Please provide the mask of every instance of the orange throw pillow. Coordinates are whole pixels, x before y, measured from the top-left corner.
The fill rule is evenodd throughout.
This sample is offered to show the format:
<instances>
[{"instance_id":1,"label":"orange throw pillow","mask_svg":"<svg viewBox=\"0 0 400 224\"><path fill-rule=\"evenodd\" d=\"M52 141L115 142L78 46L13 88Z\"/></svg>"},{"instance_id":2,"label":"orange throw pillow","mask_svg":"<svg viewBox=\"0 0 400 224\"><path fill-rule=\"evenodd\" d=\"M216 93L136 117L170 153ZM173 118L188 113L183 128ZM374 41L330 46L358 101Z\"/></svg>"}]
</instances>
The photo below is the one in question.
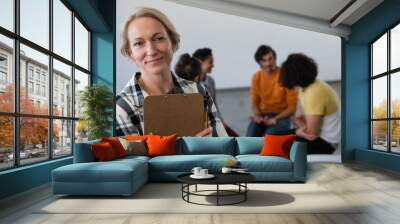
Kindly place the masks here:
<instances>
[{"instance_id":1,"label":"orange throw pillow","mask_svg":"<svg viewBox=\"0 0 400 224\"><path fill-rule=\"evenodd\" d=\"M112 147L118 159L119 158L124 157L126 156L126 152L122 145L117 137L103 137L101 140L102 144L104 142L108 142Z\"/></svg>"},{"instance_id":2,"label":"orange throw pillow","mask_svg":"<svg viewBox=\"0 0 400 224\"><path fill-rule=\"evenodd\" d=\"M127 140L133 141L140 140L142 141L145 142L148 136L146 135L142 136L136 135L124 135L126 136L122 136ZM122 137L121 135L120 137Z\"/></svg>"},{"instance_id":3,"label":"orange throw pillow","mask_svg":"<svg viewBox=\"0 0 400 224\"><path fill-rule=\"evenodd\" d=\"M96 160L101 162L104 161L109 161L117 158L117 157L113 148L111 144L107 142L103 142L103 143L96 144L92 144L91 147L91 149L96 159Z\"/></svg>"},{"instance_id":4,"label":"orange throw pillow","mask_svg":"<svg viewBox=\"0 0 400 224\"><path fill-rule=\"evenodd\" d=\"M172 134L174 135L167 136L149 135L147 136L148 156L155 157L153 156L170 155L174 155L176 154L176 150L175 146L176 144L177 134Z\"/></svg>"},{"instance_id":5,"label":"orange throw pillow","mask_svg":"<svg viewBox=\"0 0 400 224\"><path fill-rule=\"evenodd\" d=\"M295 139L295 135L285 135L281 136L273 135L266 135L264 138L264 144L262 149L260 153L260 155L265 156L279 156L288 159L290 158L290 149Z\"/></svg>"}]
</instances>

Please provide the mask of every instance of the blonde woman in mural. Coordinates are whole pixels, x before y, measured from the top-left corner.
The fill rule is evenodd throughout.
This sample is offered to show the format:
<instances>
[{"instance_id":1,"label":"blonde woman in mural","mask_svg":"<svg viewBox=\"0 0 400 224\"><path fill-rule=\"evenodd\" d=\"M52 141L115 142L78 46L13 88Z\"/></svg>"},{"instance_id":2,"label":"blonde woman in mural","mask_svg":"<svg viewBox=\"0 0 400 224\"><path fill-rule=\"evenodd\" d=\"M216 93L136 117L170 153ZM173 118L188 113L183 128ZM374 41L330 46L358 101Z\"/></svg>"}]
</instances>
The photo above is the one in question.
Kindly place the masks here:
<instances>
[{"instance_id":1,"label":"blonde woman in mural","mask_svg":"<svg viewBox=\"0 0 400 224\"><path fill-rule=\"evenodd\" d=\"M171 72L171 62L174 54L179 47L180 37L171 21L161 12L153 8L140 7L135 9L133 13L126 21L123 26L122 35L122 42L121 53L132 61L138 67L139 71L135 73L117 97L116 113L117 127L116 126L117 135L129 135L134 134L143 135L144 120L143 117L143 104L144 98L148 96L168 94L191 93L199 93L203 94L205 101L205 106L208 118L208 127L196 135L199 136L225 136L227 135L219 117L214 102L206 90L194 82L182 79Z\"/></svg>"}]
</instances>

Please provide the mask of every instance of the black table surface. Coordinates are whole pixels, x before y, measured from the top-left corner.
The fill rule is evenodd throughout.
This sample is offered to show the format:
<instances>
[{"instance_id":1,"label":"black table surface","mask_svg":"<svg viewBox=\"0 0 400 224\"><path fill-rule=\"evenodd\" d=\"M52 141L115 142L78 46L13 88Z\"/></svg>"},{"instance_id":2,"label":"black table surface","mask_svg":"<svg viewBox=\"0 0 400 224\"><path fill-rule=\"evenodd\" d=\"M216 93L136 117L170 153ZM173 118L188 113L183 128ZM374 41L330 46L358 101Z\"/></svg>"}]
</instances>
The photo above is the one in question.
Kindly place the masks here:
<instances>
[{"instance_id":1,"label":"black table surface","mask_svg":"<svg viewBox=\"0 0 400 224\"><path fill-rule=\"evenodd\" d=\"M215 176L214 178L206 179L195 179L190 177L191 173L184 174L177 176L177 180L183 183L190 184L227 184L246 183L251 182L255 180L255 178L253 175L246 173L237 173L231 172L233 173L225 173L227 174L219 173L211 173Z\"/></svg>"}]
</instances>

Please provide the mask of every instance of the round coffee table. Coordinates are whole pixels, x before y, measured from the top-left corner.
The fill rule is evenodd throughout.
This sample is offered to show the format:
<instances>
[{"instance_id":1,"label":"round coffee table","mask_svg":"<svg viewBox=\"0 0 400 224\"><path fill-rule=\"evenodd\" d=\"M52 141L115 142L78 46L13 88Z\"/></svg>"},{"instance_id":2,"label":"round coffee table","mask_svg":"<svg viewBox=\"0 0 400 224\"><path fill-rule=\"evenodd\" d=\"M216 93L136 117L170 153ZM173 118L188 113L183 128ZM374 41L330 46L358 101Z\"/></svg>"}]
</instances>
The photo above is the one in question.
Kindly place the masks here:
<instances>
[{"instance_id":1,"label":"round coffee table","mask_svg":"<svg viewBox=\"0 0 400 224\"><path fill-rule=\"evenodd\" d=\"M255 180L255 178L253 175L246 173L231 173L225 174L219 173L213 174L215 177L211 179L194 179L190 177L191 173L186 174L178 175L177 180L183 184L181 189L182 193L182 199L187 202L190 203L202 205L217 205L217 206L238 204L247 200L247 193L249 190L246 184ZM216 197L216 204L207 204L197 203L190 200L190 196ZM234 196L241 196L239 200L229 203L220 203L221 197L231 197ZM198 190L196 185L216 185L216 190ZM237 190L228 190L220 189L220 185L234 185L238 186ZM195 185L195 191L190 191L190 186ZM215 192L215 194L206 194L204 193Z\"/></svg>"}]
</instances>

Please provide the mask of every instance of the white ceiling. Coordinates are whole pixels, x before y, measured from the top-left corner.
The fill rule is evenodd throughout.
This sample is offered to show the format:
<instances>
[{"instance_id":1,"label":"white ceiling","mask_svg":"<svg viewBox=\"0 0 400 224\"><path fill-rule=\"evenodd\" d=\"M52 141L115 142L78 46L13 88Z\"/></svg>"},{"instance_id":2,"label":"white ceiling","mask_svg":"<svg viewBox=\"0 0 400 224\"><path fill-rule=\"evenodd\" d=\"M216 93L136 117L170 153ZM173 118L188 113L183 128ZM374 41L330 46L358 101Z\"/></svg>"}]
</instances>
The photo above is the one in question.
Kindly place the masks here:
<instances>
[{"instance_id":1,"label":"white ceiling","mask_svg":"<svg viewBox=\"0 0 400 224\"><path fill-rule=\"evenodd\" d=\"M181 4L199 8L240 16L259 20L318 32L334 35L347 38L351 31L350 27L363 16L384 1L382 0L165 0ZM349 4L348 8L339 14L338 13Z\"/></svg>"},{"instance_id":2,"label":"white ceiling","mask_svg":"<svg viewBox=\"0 0 400 224\"><path fill-rule=\"evenodd\" d=\"M352 0L246 0L227 0L225 1L240 3L262 8L271 9L303 16L306 16L314 18L321 19L328 21L338 12Z\"/></svg>"}]
</instances>

